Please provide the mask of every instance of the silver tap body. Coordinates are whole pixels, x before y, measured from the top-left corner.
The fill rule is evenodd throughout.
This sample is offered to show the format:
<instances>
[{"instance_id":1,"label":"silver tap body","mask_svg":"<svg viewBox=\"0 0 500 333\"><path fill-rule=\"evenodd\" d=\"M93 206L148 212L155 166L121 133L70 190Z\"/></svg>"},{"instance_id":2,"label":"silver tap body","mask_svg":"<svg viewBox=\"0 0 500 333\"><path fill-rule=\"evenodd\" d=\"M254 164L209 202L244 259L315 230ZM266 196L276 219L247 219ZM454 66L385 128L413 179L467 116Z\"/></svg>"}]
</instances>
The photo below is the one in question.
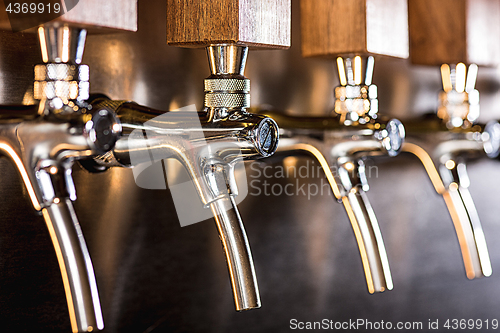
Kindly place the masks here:
<instances>
[{"instance_id":1,"label":"silver tap body","mask_svg":"<svg viewBox=\"0 0 500 333\"><path fill-rule=\"evenodd\" d=\"M0 122L0 151L12 159L22 178L34 208L42 213L50 234L58 260L65 290L71 324L73 332L90 332L104 327L97 286L92 263L81 229L71 202L76 200L76 192L71 173L71 168L75 160L84 159L103 153L112 148L121 132L121 126L114 114L107 111L92 113L86 101L88 94L88 66L80 65L86 33L85 29L74 29L65 25L57 26L48 24L38 29L44 64L35 66L35 97L40 100L38 107L38 115L20 116L8 107L3 107Z\"/></svg>"},{"instance_id":2,"label":"silver tap body","mask_svg":"<svg viewBox=\"0 0 500 333\"><path fill-rule=\"evenodd\" d=\"M22 178L34 208L42 213L48 228L58 258L65 289L72 328L74 332L86 332L104 327L97 287L92 264L72 203L76 198L76 192L71 173L71 166L75 160L86 158L104 152L103 146L113 147L107 140L104 146L100 140L106 131L112 133L117 122L113 122L113 118L103 114L72 116L72 122L67 122L47 116L39 116L32 120L18 119L8 119L0 121L0 151L14 162Z\"/></svg>"},{"instance_id":3,"label":"silver tap body","mask_svg":"<svg viewBox=\"0 0 500 333\"><path fill-rule=\"evenodd\" d=\"M372 83L374 64L374 57L363 57L357 56L352 58L348 57L344 58L341 57L337 58L337 67L341 85L335 88L335 101L334 112L340 115L340 121L347 126L358 122L362 124L367 122L371 119L376 119L378 111L378 99L377 86Z\"/></svg>"},{"instance_id":4,"label":"silver tap body","mask_svg":"<svg viewBox=\"0 0 500 333\"><path fill-rule=\"evenodd\" d=\"M450 213L461 249L466 275L470 279L492 275L492 269L483 229L474 203L468 188L470 183L466 169L466 161L488 156L493 157L497 156L500 144L498 123L491 123L486 127L474 123L479 115L479 92L474 88L477 72L477 66L473 64L467 69L464 63L460 63L455 66L441 65L443 88L439 95L439 108L434 118L406 122L408 130L408 136L403 150L417 156L423 164L437 192L442 195Z\"/></svg>"},{"instance_id":5,"label":"silver tap body","mask_svg":"<svg viewBox=\"0 0 500 333\"><path fill-rule=\"evenodd\" d=\"M376 217L365 192L369 188L365 172L364 159L371 157L388 155L395 156L400 152L405 136L404 127L398 119L385 120L378 115L377 87L372 84L372 78L374 61L372 57L364 59L357 57L344 59L339 57L337 61L341 86L335 89L335 100L334 116L326 117L297 117L287 116L281 113L261 110L260 113L267 115L276 120L280 127L280 142L277 153L285 156L306 154L316 159L320 164L337 200L343 203L353 228L360 252L369 293L380 292L393 289L393 285L386 251Z\"/></svg>"},{"instance_id":6,"label":"silver tap body","mask_svg":"<svg viewBox=\"0 0 500 333\"><path fill-rule=\"evenodd\" d=\"M151 162L151 156L156 156L156 162L168 157L179 159L189 173L203 205L212 210L226 256L236 309L240 311L260 307L260 298L253 261L247 237L234 198L237 194L237 188L234 172L234 165L242 160L266 157L272 155L276 151L278 144L278 127L271 118L248 113L250 82L243 74L248 48L241 45L221 44L209 46L207 50L211 74L205 81L205 106L203 112L172 112L162 113L128 102L110 101L105 98L98 99L93 102L94 108L101 109L109 108L119 115L124 131L124 137L118 141L114 150L96 159L97 163L103 166L133 166L140 162ZM131 133L140 133L136 137Z\"/></svg>"},{"instance_id":7,"label":"silver tap body","mask_svg":"<svg viewBox=\"0 0 500 333\"><path fill-rule=\"evenodd\" d=\"M486 157L482 126L476 125L468 129L458 129L450 130L442 120L436 118L432 121L426 121L418 122L418 126L422 127L422 131L416 130L412 122L406 122L408 130L408 137L403 150L417 156L423 164L437 192L442 195L450 213L461 249L466 275L470 279L492 275L492 269L484 233L476 207L468 188L470 184L465 163L479 158Z\"/></svg>"},{"instance_id":8,"label":"silver tap body","mask_svg":"<svg viewBox=\"0 0 500 333\"><path fill-rule=\"evenodd\" d=\"M231 44L214 44L207 47L207 53L211 75L217 76L220 75L235 75L244 76L245 69L248 53L248 47L243 45Z\"/></svg>"},{"instance_id":9,"label":"silver tap body","mask_svg":"<svg viewBox=\"0 0 500 333\"><path fill-rule=\"evenodd\" d=\"M392 120L388 121L380 120L376 123L379 128L375 129L372 124L368 124L348 127L341 124L336 117L337 124L329 129L321 125L326 118L295 119L298 126L314 119L318 126L314 128L293 128L287 127L287 119L282 124L280 116L275 117L281 129L280 145L276 153L288 156L303 153L311 155L320 162L338 201L343 203L352 225L359 248L368 287L369 293L380 292L393 289L393 285L387 256L381 232L373 209L366 194L369 188L365 171L364 159L368 158L387 155L392 156L399 152L404 135L404 128L398 120Z\"/></svg>"}]
</instances>

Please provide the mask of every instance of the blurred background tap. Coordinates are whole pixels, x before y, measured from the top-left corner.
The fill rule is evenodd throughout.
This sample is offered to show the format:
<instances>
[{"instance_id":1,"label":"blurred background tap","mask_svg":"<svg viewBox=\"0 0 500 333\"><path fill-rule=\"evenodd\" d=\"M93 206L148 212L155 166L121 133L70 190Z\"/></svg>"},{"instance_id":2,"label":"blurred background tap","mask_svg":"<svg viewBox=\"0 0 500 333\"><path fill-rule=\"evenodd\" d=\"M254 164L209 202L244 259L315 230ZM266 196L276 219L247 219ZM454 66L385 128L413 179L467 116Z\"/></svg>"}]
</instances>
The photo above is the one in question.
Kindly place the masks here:
<instances>
[{"instance_id":1,"label":"blurred background tap","mask_svg":"<svg viewBox=\"0 0 500 333\"><path fill-rule=\"evenodd\" d=\"M360 6L356 3L333 3L329 1L301 1L302 53L305 57L319 56L335 58L339 76L340 85L334 89L335 100L332 115L325 117L308 117L288 116L282 113L261 111L275 118L279 125L281 139L277 153L285 156L308 155L319 162L337 200L343 203L354 232L360 253L369 293L391 290L393 286L387 255L382 236L375 213L366 193L369 188L365 168L366 159L381 156L396 156L401 149L404 139L404 127L398 119L385 118L379 112L377 85L373 85L374 55L397 56L404 58L408 56L407 42L406 1L397 1L393 4L377 8L378 12L369 17L368 12L371 8ZM340 26L336 20L336 15L350 15L351 20ZM400 17L396 23L384 20L388 16ZM382 45L383 37L391 40L392 44Z\"/></svg>"},{"instance_id":2,"label":"blurred background tap","mask_svg":"<svg viewBox=\"0 0 500 333\"><path fill-rule=\"evenodd\" d=\"M62 17L32 28L37 32L43 64L35 65L33 97L39 103L32 106L13 106L5 105L1 106L0 144L2 154L11 159L21 177L34 209L43 216L56 254L64 287L72 332L87 332L104 329L103 318L93 264L72 202L76 200L76 190L72 175L72 168L74 161L105 153L112 149L121 132L121 126L114 113L107 110L93 112L87 101L89 94L89 66L81 64L88 30L82 27L81 13L70 18ZM25 29L32 27L24 23L25 17L9 17L12 30L18 24ZM61 4L51 4L52 11L62 11ZM98 26L105 27L107 23L95 21Z\"/></svg>"},{"instance_id":3,"label":"blurred background tap","mask_svg":"<svg viewBox=\"0 0 500 333\"><path fill-rule=\"evenodd\" d=\"M407 131L407 140L403 147L403 151L415 154L422 162L437 192L443 196L453 222L460 246L466 274L469 279L492 275L492 269L484 232L479 218L479 214L469 191L470 182L466 167L466 162L498 154L498 142L496 131L498 124L491 123L487 126L476 122L479 116L479 93L475 86L479 67L475 63L491 66L497 64L498 58L489 50L489 41L480 37L480 33L491 33L498 35L495 31L498 2L468 2L466 7L462 2L457 6L452 2L445 1L438 4L423 0L409 1L411 56L412 63L426 65L436 65L441 63L440 69L442 84L437 112L423 116L419 119L404 121ZM481 26L470 13L479 10L483 13ZM440 31L443 21L452 29L446 32ZM464 27L469 27L465 34ZM479 53L478 48L485 52Z\"/></svg>"}]
</instances>

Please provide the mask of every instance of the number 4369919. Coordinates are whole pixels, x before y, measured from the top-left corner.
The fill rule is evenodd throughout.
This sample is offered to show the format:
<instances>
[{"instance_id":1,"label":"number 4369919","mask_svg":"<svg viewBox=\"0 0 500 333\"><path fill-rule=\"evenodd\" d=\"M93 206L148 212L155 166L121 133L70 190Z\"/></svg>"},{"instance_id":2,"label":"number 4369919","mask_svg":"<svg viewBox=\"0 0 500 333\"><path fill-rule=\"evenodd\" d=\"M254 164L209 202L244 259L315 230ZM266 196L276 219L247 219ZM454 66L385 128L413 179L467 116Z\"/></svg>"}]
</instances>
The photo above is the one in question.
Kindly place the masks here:
<instances>
[{"instance_id":1,"label":"number 4369919","mask_svg":"<svg viewBox=\"0 0 500 333\"><path fill-rule=\"evenodd\" d=\"M6 12L10 14L17 14L21 13L25 14L29 13L33 14L37 13L40 14L45 12L50 14L51 13L60 13L61 9L60 3L47 4L41 3L9 3L6 8Z\"/></svg>"},{"instance_id":2,"label":"number 4369919","mask_svg":"<svg viewBox=\"0 0 500 333\"><path fill-rule=\"evenodd\" d=\"M499 327L499 321L496 319L490 320L486 320L476 319L478 320L471 319L465 320L467 319L448 319L443 326L444 328L454 330L460 329L463 330L463 329L476 330L474 329L481 330L490 329L497 330Z\"/></svg>"}]
</instances>

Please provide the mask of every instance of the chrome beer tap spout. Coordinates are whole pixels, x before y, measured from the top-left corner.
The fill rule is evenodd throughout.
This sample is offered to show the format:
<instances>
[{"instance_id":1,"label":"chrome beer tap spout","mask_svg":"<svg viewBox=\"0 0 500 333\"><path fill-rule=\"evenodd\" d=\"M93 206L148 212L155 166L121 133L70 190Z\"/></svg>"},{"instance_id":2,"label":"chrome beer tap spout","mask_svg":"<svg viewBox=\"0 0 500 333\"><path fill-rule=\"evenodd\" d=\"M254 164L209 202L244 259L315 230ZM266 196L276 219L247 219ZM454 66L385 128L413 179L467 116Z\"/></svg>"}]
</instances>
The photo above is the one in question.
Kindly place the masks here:
<instances>
[{"instance_id":1,"label":"chrome beer tap spout","mask_svg":"<svg viewBox=\"0 0 500 333\"><path fill-rule=\"evenodd\" d=\"M121 127L116 117L107 110L92 113L90 105L86 103L89 86L88 79L89 71L87 65L80 65L86 34L85 29L75 29L65 25L44 25L38 31L44 64L35 66L35 83L34 90L35 98L40 100L37 112L20 114L18 109L6 106L0 109L0 151L13 161L22 178L34 208L42 214L50 234L57 255L67 299L70 319L73 332L90 332L104 327L96 281L90 256L76 215L72 203L77 197L71 173L72 162L94 155L102 154L112 148L121 131Z\"/></svg>"},{"instance_id":2,"label":"chrome beer tap spout","mask_svg":"<svg viewBox=\"0 0 500 333\"><path fill-rule=\"evenodd\" d=\"M168 158L174 158L181 162L188 172L201 201L200 205L212 211L226 256L236 309L240 311L260 307L260 297L251 252L245 230L234 199L238 195L234 172L235 164L243 160L267 157L274 153L278 144L278 129L276 123L269 117L248 113L250 81L243 75L248 48L244 46L231 44L209 46L207 50L211 74L205 81L205 107L201 112L178 111L172 112L156 111L132 102L112 101L102 96L94 99L91 103L96 110L108 110L117 114L122 124L124 134L110 153L94 159L95 164L104 167L119 166L140 168L141 164L162 161ZM196 202L190 203L195 208Z\"/></svg>"},{"instance_id":3,"label":"chrome beer tap spout","mask_svg":"<svg viewBox=\"0 0 500 333\"><path fill-rule=\"evenodd\" d=\"M498 122L490 123L486 126L476 123L479 113L479 92L474 88L477 74L477 66L473 64L467 69L466 64L460 63L455 66L445 64L441 66L441 72L443 88L439 95L439 106L437 114L427 116L421 119L405 121L405 126L407 130L407 138L402 150L416 155L422 162L437 192L442 195L451 216L459 242L462 254L466 275L470 279L491 276L492 270L489 255L484 234L477 211L468 188L470 183L466 169L466 162L488 156L493 157L498 155L499 144L498 133Z\"/></svg>"},{"instance_id":4,"label":"chrome beer tap spout","mask_svg":"<svg viewBox=\"0 0 500 333\"><path fill-rule=\"evenodd\" d=\"M311 156L319 162L338 201L343 203L353 228L360 252L369 293L380 292L393 289L393 285L387 256L381 232L373 209L366 193L369 188L365 171L365 159L380 156L396 156L400 151L405 135L404 127L399 120L382 118L378 113L377 87L372 84L374 57L362 58L358 56L353 58L338 58L337 63L341 85L335 89L335 104L334 115L327 117L302 117L288 116L281 113L261 110L262 113L276 120L280 128L280 143L276 154L286 156L304 154Z\"/></svg>"}]
</instances>

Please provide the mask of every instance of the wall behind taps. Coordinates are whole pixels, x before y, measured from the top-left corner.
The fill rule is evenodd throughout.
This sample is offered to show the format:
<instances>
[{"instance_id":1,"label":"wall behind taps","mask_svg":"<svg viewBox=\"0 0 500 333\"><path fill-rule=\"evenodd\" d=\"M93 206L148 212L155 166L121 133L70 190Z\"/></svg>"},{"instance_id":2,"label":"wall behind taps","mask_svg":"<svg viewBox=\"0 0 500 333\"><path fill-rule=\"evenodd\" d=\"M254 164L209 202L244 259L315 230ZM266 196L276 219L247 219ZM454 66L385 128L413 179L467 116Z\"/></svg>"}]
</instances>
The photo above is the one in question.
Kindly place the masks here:
<instances>
[{"instance_id":1,"label":"wall behind taps","mask_svg":"<svg viewBox=\"0 0 500 333\"><path fill-rule=\"evenodd\" d=\"M494 270L493 277L472 281L466 280L457 239L443 200L434 191L423 168L415 158L399 157L378 163L378 174L372 174L368 193L382 229L394 278L394 290L376 295L368 295L356 242L345 212L328 191L316 196L249 196L239 205L252 247L262 298L262 309L241 313L235 313L224 257L214 223L208 221L180 228L169 191L142 190L135 185L131 170L115 169L99 174L88 174L76 165L74 169L78 198L75 205L95 267L107 332L280 332L289 330L290 318L306 321L328 319L339 321L366 319L372 321L420 321L427 325L429 319L500 319L500 232L498 196L500 192L500 165L495 161L482 161L470 165L471 190L484 227ZM203 97L203 78L209 74L205 52L200 49L178 49L165 44L165 0L139 1L139 32L89 36L84 61L91 67L91 90L116 99L129 99L158 109L172 109L193 104L200 108ZM63 288L54 252L43 221L31 208L14 168L5 159L1 159L0 214L0 321L4 332L51 331L70 331ZM252 81L252 106L266 104L293 114L327 115L333 104L333 88L339 82L333 60L301 58L298 1L293 0L292 48L288 50L250 51L246 74ZM438 69L411 66L406 60L377 59L374 80L378 86L381 112L404 119L436 109L440 81ZM6 104L31 102L32 64L40 62L35 36L1 32L0 37L0 102ZM499 72L495 69L480 69L478 88L481 93L482 121L500 117ZM270 185L293 183L322 186L322 177L307 179L268 179ZM299 159L296 166L312 164L311 160ZM255 175L258 165L247 169L249 177Z\"/></svg>"}]
</instances>

